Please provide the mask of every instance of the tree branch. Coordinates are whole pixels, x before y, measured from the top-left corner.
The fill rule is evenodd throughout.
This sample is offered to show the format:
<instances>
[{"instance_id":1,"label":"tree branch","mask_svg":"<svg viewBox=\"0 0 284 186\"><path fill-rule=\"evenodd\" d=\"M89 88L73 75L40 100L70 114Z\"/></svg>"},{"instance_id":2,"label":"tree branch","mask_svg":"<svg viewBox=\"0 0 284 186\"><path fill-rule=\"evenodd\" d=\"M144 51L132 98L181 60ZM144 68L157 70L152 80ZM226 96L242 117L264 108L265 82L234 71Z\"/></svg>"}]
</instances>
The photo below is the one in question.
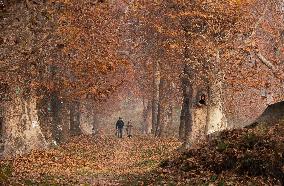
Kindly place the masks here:
<instances>
[{"instance_id":1,"label":"tree branch","mask_svg":"<svg viewBox=\"0 0 284 186\"><path fill-rule=\"evenodd\" d=\"M277 68L275 65L274 66L272 62L267 59L259 52L256 53L257 56L263 64L267 66L272 72L274 76L280 80L280 81L284 83L284 73L280 70L282 69Z\"/></svg>"},{"instance_id":2,"label":"tree branch","mask_svg":"<svg viewBox=\"0 0 284 186\"><path fill-rule=\"evenodd\" d=\"M274 65L268 60L259 52L256 53L256 54L258 58L259 58L261 62L274 72L276 71L276 69Z\"/></svg>"}]
</instances>

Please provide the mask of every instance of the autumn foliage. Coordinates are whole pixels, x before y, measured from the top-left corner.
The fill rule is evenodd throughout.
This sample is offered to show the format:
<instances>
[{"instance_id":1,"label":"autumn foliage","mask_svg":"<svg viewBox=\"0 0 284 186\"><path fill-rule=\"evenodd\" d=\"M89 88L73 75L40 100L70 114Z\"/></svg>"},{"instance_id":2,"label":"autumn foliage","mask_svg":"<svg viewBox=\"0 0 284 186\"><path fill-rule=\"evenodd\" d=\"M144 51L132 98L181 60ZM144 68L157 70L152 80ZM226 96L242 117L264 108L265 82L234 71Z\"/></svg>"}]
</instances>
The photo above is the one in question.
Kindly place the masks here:
<instances>
[{"instance_id":1,"label":"autumn foliage","mask_svg":"<svg viewBox=\"0 0 284 186\"><path fill-rule=\"evenodd\" d=\"M163 184L159 179L163 179L167 183L181 184L193 182L197 184L217 183L221 186L227 176L230 182L241 184L247 180L242 176L253 177L250 181L259 184L283 184L283 157L280 151L282 139L277 130L283 131L281 126L274 126L263 135L248 129L221 133L220 137L208 142L208 136L225 129L239 128L250 124L256 120L268 106L284 100L283 88L284 76L284 33L283 29L284 5L282 0L156 0L152 1L134 0L0 0L0 118L1 154L8 155L31 153L2 160L0 170L0 180L8 184L35 184L39 183L74 184L122 184L118 177L127 177L122 181L133 179L144 185L145 180L136 180L137 176L151 170L180 143L168 138L172 128L179 128L179 138L182 143L182 151L199 143L203 145L164 162L149 177L154 183ZM144 109L137 118L141 118L137 125L141 125L141 133L154 136L159 138L137 136L133 140L117 141L113 137L85 136L80 134L95 134L99 127L99 116L109 117L111 112L119 112L121 103L132 99ZM96 178L101 183L96 183L92 177Z\"/></svg>"}]
</instances>

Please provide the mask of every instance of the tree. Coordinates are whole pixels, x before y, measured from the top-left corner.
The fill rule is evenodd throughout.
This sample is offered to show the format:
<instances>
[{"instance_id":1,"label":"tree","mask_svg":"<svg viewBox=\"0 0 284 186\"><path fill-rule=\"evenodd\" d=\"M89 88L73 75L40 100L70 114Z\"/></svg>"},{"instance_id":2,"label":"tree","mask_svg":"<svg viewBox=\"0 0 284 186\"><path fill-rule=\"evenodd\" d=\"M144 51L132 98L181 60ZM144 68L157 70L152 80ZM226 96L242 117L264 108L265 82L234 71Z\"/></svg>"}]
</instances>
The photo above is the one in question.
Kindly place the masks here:
<instances>
[{"instance_id":1,"label":"tree","mask_svg":"<svg viewBox=\"0 0 284 186\"><path fill-rule=\"evenodd\" d=\"M6 154L13 153L17 148L19 153L35 148L47 147L53 141L60 142L61 138L68 139L70 125L77 132L80 126L78 119L80 114L79 105L87 96L97 100L104 99L117 89L124 81L124 75L128 69L126 61L119 57L116 49L118 42L117 28L120 18L116 16L117 11L111 2L75 1L59 1L54 2L24 1L19 2L11 1L0 13L6 18L1 20L3 31L0 36L1 40L1 70L6 72L0 74L1 83L7 84L8 100L4 101L5 148ZM21 11L13 11L17 9Z\"/></svg>"}]
</instances>

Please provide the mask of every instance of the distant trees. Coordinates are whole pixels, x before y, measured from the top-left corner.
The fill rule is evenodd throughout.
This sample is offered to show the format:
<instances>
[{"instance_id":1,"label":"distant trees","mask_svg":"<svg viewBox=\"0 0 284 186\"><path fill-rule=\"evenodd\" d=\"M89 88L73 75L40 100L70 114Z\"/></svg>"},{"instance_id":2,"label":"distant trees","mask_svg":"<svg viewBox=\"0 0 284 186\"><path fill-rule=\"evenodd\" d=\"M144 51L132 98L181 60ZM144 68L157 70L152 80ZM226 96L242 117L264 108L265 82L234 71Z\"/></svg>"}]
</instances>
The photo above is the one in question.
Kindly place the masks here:
<instances>
[{"instance_id":1,"label":"distant trees","mask_svg":"<svg viewBox=\"0 0 284 186\"><path fill-rule=\"evenodd\" d=\"M149 117L147 113L151 110L152 126L152 133L156 136L163 136L167 130L167 125L170 125L172 118L172 109L176 103L180 101L180 96L176 96L180 94L179 85L179 76L182 66L180 62L181 60L180 43L182 42L178 32L176 29L179 23L176 19L171 17L170 13L169 4L166 2L150 2L139 1L128 4L128 11L125 20L126 24L124 37L127 48L129 58L132 63L135 64L136 80L140 87L140 91L145 99L144 103L151 104L151 109L147 106L144 107L144 118Z\"/></svg>"},{"instance_id":2,"label":"distant trees","mask_svg":"<svg viewBox=\"0 0 284 186\"><path fill-rule=\"evenodd\" d=\"M244 103L240 104L236 95L244 94L241 99L248 99L254 90L258 92L263 88L263 83L268 88L280 92L273 87L283 78L279 69L283 69L280 60L284 58L279 51L283 48L279 44L283 34L279 28L283 27L283 12L280 1L269 2L251 1L209 1L205 0L195 1L170 1L145 2L141 1L129 3L126 26L128 37L127 42L130 59L138 69L143 69L142 73L147 74L148 78L141 79L144 75L136 76L139 84L147 84L151 89L140 89L152 103L152 132L157 136L162 136L167 124L170 115L165 114L182 98L181 120L179 133L186 146L192 141L201 141L209 134L227 128L233 127L239 122L247 123L261 113L261 109L254 103L258 114L254 116L246 111L253 109ZM267 85L268 78L259 77L259 69L263 69L269 77L273 74L273 84ZM202 95L206 96L206 104L203 108L197 105ZM247 68L243 63L252 63L256 68ZM256 65L256 62L260 62L267 67ZM242 111L238 110L239 105L243 105ZM268 16L267 11L273 12ZM145 114L149 107L145 107ZM260 51L266 53L266 57ZM240 87L246 87L246 90Z\"/></svg>"}]
</instances>

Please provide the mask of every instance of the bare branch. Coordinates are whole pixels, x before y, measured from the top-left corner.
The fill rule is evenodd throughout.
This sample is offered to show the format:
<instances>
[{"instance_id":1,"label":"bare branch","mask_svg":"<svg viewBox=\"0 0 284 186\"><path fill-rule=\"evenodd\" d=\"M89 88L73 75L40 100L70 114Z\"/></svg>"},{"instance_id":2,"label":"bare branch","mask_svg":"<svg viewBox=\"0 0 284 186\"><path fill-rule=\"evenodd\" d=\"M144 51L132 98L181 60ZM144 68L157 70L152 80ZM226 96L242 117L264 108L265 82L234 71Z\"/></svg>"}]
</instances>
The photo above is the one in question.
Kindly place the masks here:
<instances>
[{"instance_id":1,"label":"bare branch","mask_svg":"<svg viewBox=\"0 0 284 186\"><path fill-rule=\"evenodd\" d=\"M260 59L263 64L264 64L270 69L274 72L276 69L274 65L268 60L259 52L256 53L258 54L256 54L259 59Z\"/></svg>"},{"instance_id":2,"label":"bare branch","mask_svg":"<svg viewBox=\"0 0 284 186\"><path fill-rule=\"evenodd\" d=\"M259 52L256 53L257 56L263 64L267 66L272 72L274 76L280 80L282 82L284 82L284 74L282 70L278 68L274 65L273 64L272 62L267 59Z\"/></svg>"}]
</instances>

